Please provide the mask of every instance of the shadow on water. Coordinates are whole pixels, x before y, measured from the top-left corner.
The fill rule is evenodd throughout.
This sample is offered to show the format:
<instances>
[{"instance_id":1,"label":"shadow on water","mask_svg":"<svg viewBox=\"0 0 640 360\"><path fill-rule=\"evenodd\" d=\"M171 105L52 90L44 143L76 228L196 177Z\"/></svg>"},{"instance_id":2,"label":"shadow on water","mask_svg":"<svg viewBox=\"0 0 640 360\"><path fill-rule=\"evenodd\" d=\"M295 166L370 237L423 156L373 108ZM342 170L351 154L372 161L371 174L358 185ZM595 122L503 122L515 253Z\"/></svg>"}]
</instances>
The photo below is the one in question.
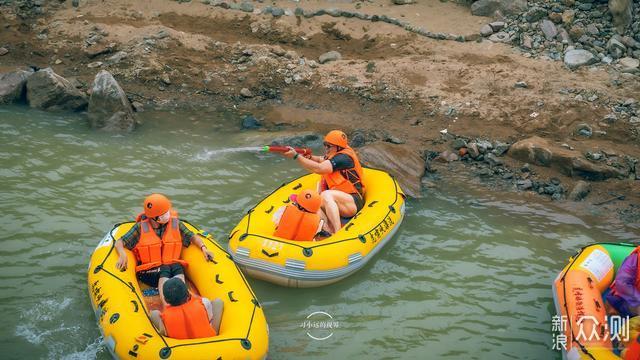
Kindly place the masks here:
<instances>
[{"instance_id":1,"label":"shadow on water","mask_svg":"<svg viewBox=\"0 0 640 360\"><path fill-rule=\"evenodd\" d=\"M210 231L226 246L226 236L251 206L286 180L303 173L280 156L255 155L256 147L247 147L248 133L238 132L236 118L186 113L143 113L145 126L127 137L90 132L83 117L46 113L22 108L0 107L0 145L3 221L1 235L0 311L5 314L5 324L0 330L0 347L12 358L107 358L87 295L85 271L92 248L115 223L134 218L142 198L150 192L166 192L183 218ZM551 348L551 281L567 260L580 246L597 241L628 241L634 232L609 229L595 220L575 217L545 205L443 183L437 191L429 191L423 199L408 201L406 218L395 238L363 269L341 282L321 289L288 289L249 279L264 308L270 328L270 350L272 358L297 358L305 356L322 359L349 358L467 358L472 359L531 358L560 358ZM314 311L326 311L339 323L332 337L324 341L311 340L300 324Z\"/></svg>"}]
</instances>

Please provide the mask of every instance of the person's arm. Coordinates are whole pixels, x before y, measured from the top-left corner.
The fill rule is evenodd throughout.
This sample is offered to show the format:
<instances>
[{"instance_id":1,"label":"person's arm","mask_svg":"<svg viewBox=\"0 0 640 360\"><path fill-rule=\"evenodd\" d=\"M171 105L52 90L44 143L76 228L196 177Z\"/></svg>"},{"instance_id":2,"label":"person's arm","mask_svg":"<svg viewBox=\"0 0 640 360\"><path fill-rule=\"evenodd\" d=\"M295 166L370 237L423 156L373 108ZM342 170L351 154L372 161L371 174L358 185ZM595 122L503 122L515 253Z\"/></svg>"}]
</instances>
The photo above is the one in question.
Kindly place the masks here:
<instances>
[{"instance_id":1,"label":"person's arm","mask_svg":"<svg viewBox=\"0 0 640 360\"><path fill-rule=\"evenodd\" d=\"M308 171L318 174L328 174L333 172L333 166L329 160L325 160L318 162L313 159L309 159L296 153L294 149L290 147L289 151L282 154L288 158L293 158L301 166Z\"/></svg>"},{"instance_id":2,"label":"person's arm","mask_svg":"<svg viewBox=\"0 0 640 360\"><path fill-rule=\"evenodd\" d=\"M630 307L636 307L640 306L640 292L635 285L637 273L638 259L638 255L634 254L625 260L621 266L615 279L616 283L615 288L619 295L627 302Z\"/></svg>"},{"instance_id":3,"label":"person's arm","mask_svg":"<svg viewBox=\"0 0 640 360\"><path fill-rule=\"evenodd\" d=\"M121 271L125 271L127 268L128 258L126 253L125 248L130 250L133 249L139 240L140 233L139 232L139 225L137 222L132 228L115 242L115 248L118 255L118 260L115 267Z\"/></svg>"},{"instance_id":4,"label":"person's arm","mask_svg":"<svg viewBox=\"0 0 640 360\"><path fill-rule=\"evenodd\" d=\"M122 239L118 239L115 244L115 248L118 254L118 260L115 267L121 271L125 271L127 268L127 264L128 260L126 252L125 252L123 243Z\"/></svg>"},{"instance_id":5,"label":"person's arm","mask_svg":"<svg viewBox=\"0 0 640 360\"><path fill-rule=\"evenodd\" d=\"M213 261L214 257L214 254L208 249L207 248L199 235L195 234L191 237L191 242L197 246L203 253L204 256L207 261Z\"/></svg>"}]
</instances>

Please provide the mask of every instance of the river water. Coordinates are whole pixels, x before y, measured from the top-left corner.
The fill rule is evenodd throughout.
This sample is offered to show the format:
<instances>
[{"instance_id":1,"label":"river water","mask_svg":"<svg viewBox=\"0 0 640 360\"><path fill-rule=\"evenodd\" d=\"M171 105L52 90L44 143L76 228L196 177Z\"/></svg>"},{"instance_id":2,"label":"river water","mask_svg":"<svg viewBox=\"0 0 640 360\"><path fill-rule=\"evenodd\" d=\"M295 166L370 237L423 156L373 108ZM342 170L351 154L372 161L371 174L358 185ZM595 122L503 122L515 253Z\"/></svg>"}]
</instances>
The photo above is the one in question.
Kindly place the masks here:
<instances>
[{"instance_id":1,"label":"river water","mask_svg":"<svg viewBox=\"0 0 640 360\"><path fill-rule=\"evenodd\" d=\"M108 359L87 295L86 270L91 250L114 223L129 220L138 212L143 196L153 191L168 194L182 217L212 232L225 247L227 235L248 209L285 180L303 173L280 156L223 150L259 144L247 144L247 134L239 132L237 117L217 112L148 112L141 114L146 124L128 137L91 132L82 116L44 113L21 107L0 107L0 200L2 215L0 238L0 313L4 314L0 332L0 348L3 359ZM606 224L567 215L547 206L475 191L462 186L442 184L438 190L430 190L422 200L408 200L405 219L395 238L361 271L337 284L317 289L289 289L250 279L250 283L263 305L270 328L270 359L314 358L319 359L372 358L449 359L545 359L561 357L552 348L551 318L553 310L550 282L578 247L595 241L627 241L639 238L630 230L608 230ZM329 312L336 323L333 336L324 341L312 340L301 325L307 316L316 311Z\"/></svg>"}]
</instances>

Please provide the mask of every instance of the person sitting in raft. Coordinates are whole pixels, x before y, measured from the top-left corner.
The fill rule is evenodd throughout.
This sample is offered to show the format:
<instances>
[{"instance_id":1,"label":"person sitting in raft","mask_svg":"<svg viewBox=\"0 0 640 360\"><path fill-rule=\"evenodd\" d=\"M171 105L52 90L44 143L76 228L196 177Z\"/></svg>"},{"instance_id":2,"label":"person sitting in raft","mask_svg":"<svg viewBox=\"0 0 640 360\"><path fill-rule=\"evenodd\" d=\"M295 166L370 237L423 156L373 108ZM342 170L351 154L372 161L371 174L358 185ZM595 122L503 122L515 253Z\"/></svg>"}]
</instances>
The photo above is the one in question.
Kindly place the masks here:
<instances>
[{"instance_id":1,"label":"person sitting in raft","mask_svg":"<svg viewBox=\"0 0 640 360\"><path fill-rule=\"evenodd\" d=\"M339 130L332 130L324 137L325 156L299 156L292 147L282 155L288 158L293 158L305 169L311 172L322 175L321 187L322 209L320 213L321 218L326 221L325 229L332 234L338 231L342 225L339 217L351 218L364 206L365 187L362 182L362 168L359 160L354 150L349 147L346 134Z\"/></svg>"},{"instance_id":2,"label":"person sitting in raft","mask_svg":"<svg viewBox=\"0 0 640 360\"><path fill-rule=\"evenodd\" d=\"M322 229L323 225L323 221L318 213L321 206L321 199L319 194L314 190L304 190L297 194L290 195L290 204L282 207L274 214L273 219L277 226L274 235L282 238L299 241L313 241L315 237Z\"/></svg>"},{"instance_id":3,"label":"person sitting in raft","mask_svg":"<svg viewBox=\"0 0 640 360\"><path fill-rule=\"evenodd\" d=\"M221 299L217 298L212 301L204 297L200 297L196 295L190 294L185 283L177 277L164 281L163 288L164 300L169 304L162 312L155 310L151 311L150 315L150 319L161 335L179 339L189 339L210 337L217 336L221 322L224 302Z\"/></svg>"},{"instance_id":4,"label":"person sitting in raft","mask_svg":"<svg viewBox=\"0 0 640 360\"><path fill-rule=\"evenodd\" d=\"M183 222L179 220L177 212L174 211L168 198L161 194L152 194L145 198L143 205L144 211L137 216L135 225L126 233L116 241L115 246L119 256L116 266L120 271L125 271L128 266L125 248L133 251L137 262L135 269L138 279L147 285L158 288L164 305L166 306L162 292L164 282L170 278L177 277L184 281L184 267L188 264L180 258L182 247L186 247L193 243L200 248L207 260L213 260L213 253L205 247L201 238L188 229Z\"/></svg>"},{"instance_id":5,"label":"person sitting in raft","mask_svg":"<svg viewBox=\"0 0 640 360\"><path fill-rule=\"evenodd\" d=\"M618 271L610 287L610 290L606 296L607 303L616 310L623 317L627 316L632 317L640 315L640 269L638 266L638 255L640 251L640 247L637 247L630 255L625 258Z\"/></svg>"}]
</instances>

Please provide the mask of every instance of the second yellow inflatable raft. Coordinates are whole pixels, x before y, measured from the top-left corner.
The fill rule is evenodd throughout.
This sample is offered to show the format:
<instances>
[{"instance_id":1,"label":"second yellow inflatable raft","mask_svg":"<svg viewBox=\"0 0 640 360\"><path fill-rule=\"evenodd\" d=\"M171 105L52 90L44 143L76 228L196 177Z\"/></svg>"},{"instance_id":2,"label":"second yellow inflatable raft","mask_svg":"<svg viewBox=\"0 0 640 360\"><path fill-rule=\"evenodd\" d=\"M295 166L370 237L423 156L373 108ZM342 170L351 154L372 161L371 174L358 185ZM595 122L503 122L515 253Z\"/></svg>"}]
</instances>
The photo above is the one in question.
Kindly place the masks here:
<instances>
[{"instance_id":1,"label":"second yellow inflatable raft","mask_svg":"<svg viewBox=\"0 0 640 360\"><path fill-rule=\"evenodd\" d=\"M289 196L304 189L315 189L321 176L314 174L306 175L283 185L254 207L248 213L230 233L229 249L234 259L248 275L288 287L315 287L333 283L348 276L364 266L391 238L398 229L405 212L405 197L396 180L384 171L364 167L363 182L366 188L365 204L362 210L332 236L320 241L293 241L274 236L275 224L272 220L272 215L281 206L285 205L290 201Z\"/></svg>"}]
</instances>

